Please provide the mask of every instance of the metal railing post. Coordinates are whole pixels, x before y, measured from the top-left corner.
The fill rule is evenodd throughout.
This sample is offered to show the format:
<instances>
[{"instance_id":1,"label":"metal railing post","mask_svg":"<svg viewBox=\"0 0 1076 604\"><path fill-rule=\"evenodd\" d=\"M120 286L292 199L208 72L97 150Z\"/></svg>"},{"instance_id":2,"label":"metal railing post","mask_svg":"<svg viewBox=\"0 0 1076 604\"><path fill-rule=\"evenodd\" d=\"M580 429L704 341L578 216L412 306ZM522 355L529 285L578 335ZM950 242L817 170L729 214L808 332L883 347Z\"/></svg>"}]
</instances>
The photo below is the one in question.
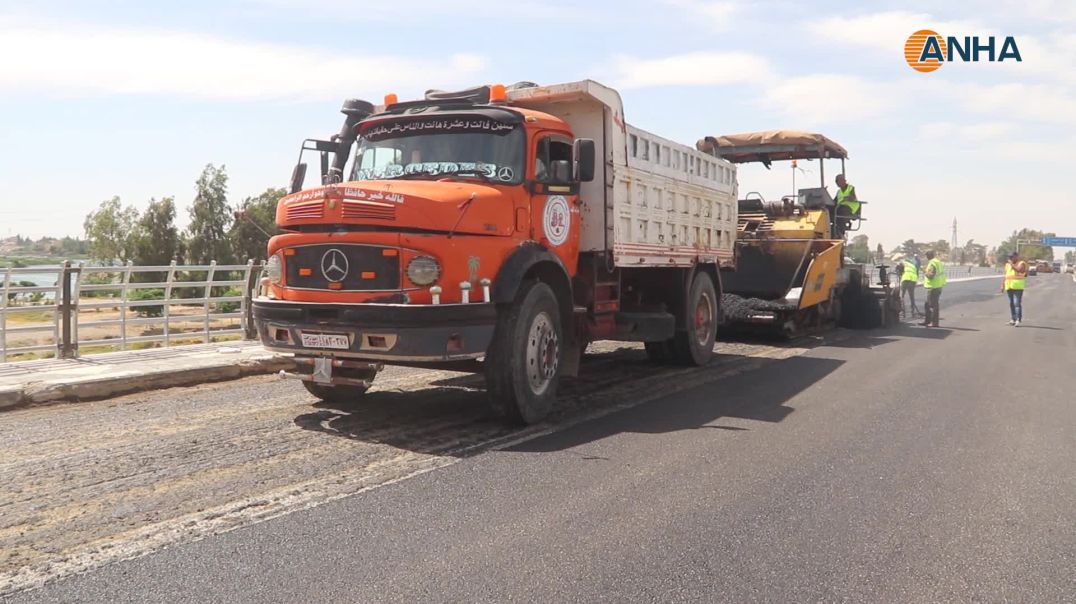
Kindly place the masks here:
<instances>
[{"instance_id":1,"label":"metal railing post","mask_svg":"<svg viewBox=\"0 0 1076 604\"><path fill-rule=\"evenodd\" d=\"M248 259L245 276L244 276L245 286L242 293L241 308L241 320L244 331L244 339L254 339L256 335L253 325L252 312L252 303L251 303L253 287L252 277L256 274L253 269L254 263L253 259Z\"/></svg>"},{"instance_id":2,"label":"metal railing post","mask_svg":"<svg viewBox=\"0 0 1076 604\"><path fill-rule=\"evenodd\" d=\"M58 289L57 294L58 307L56 312L59 324L57 327L63 336L59 339L59 344L56 357L65 359L77 357L77 343L73 342L72 315L73 310L71 284L71 263L68 259L62 264L57 282Z\"/></svg>"},{"instance_id":3,"label":"metal railing post","mask_svg":"<svg viewBox=\"0 0 1076 604\"><path fill-rule=\"evenodd\" d=\"M167 277L165 290L163 311L164 323L163 328L164 342L164 346L168 348L170 341L170 316L172 285L175 277L176 261L172 259Z\"/></svg>"},{"instance_id":4,"label":"metal railing post","mask_svg":"<svg viewBox=\"0 0 1076 604\"><path fill-rule=\"evenodd\" d=\"M81 296L81 285L84 263L80 260L76 265L75 279L72 294L74 307L73 310L74 317L72 321L72 339L74 346L74 357L78 359L79 353L79 333L80 311L79 303Z\"/></svg>"},{"instance_id":5,"label":"metal railing post","mask_svg":"<svg viewBox=\"0 0 1076 604\"><path fill-rule=\"evenodd\" d=\"M210 301L212 289L212 284L214 279L217 262L212 260L207 274L204 301L204 328L203 343L209 344L210 339Z\"/></svg>"},{"instance_id":6,"label":"metal railing post","mask_svg":"<svg viewBox=\"0 0 1076 604\"><path fill-rule=\"evenodd\" d=\"M3 295L0 301L0 362L6 362L7 358L7 344L6 321L10 283L12 268L9 266L5 272L3 283Z\"/></svg>"},{"instance_id":7,"label":"metal railing post","mask_svg":"<svg viewBox=\"0 0 1076 604\"><path fill-rule=\"evenodd\" d=\"M127 317L129 309L127 305L130 279L132 273L133 261L128 259L122 282L121 293L121 350L127 350Z\"/></svg>"}]
</instances>

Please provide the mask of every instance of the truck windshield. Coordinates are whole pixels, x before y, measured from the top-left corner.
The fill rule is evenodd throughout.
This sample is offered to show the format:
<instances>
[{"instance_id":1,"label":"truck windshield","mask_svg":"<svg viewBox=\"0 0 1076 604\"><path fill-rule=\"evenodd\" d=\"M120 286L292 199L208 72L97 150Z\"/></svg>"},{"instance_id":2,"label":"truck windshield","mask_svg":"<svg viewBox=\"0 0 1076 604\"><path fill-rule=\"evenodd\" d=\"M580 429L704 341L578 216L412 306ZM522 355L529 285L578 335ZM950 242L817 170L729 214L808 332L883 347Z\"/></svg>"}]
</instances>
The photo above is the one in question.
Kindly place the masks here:
<instances>
[{"instance_id":1,"label":"truck windshield","mask_svg":"<svg viewBox=\"0 0 1076 604\"><path fill-rule=\"evenodd\" d=\"M355 181L404 178L423 179L435 179L455 174L464 177L470 176L505 184L518 184L523 180L524 132L520 126L483 117L458 117L449 116L417 120L380 121L362 130L351 179Z\"/></svg>"}]
</instances>

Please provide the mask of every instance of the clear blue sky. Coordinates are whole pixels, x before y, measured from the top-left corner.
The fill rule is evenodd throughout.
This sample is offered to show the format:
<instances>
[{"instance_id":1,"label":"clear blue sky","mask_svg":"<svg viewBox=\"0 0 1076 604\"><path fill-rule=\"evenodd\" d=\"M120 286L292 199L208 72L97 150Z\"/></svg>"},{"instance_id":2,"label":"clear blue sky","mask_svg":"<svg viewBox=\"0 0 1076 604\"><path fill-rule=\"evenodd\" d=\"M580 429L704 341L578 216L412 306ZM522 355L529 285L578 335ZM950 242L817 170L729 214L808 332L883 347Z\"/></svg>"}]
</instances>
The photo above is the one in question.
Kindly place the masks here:
<instances>
[{"instance_id":1,"label":"clear blue sky","mask_svg":"<svg viewBox=\"0 0 1076 604\"><path fill-rule=\"evenodd\" d=\"M844 144L852 154L847 175L869 205L864 233L889 248L906 239L949 240L952 218L960 219L960 237L992 245L1023 225L1076 236L1076 210L1070 153L1076 139L1076 2L1029 0L962 6L957 3L759 2L684 0L585 3L527 0L509 3L379 2L332 0L265 0L157 2L106 0L0 2L0 230L0 235L79 235L84 215L113 194L140 208L152 197L175 195L184 225L195 178L207 162L227 165L233 202L286 182L302 138L328 135L339 129L341 99L352 96L378 101L387 91L413 98L426 89L523 80L545 83L591 78L620 88L630 123L691 145L699 136L784 127L821 131ZM910 33L926 27L947 35L1014 35L1024 62L949 64L930 74L916 73L904 63L903 44ZM776 196L791 189L790 172L783 166L771 172L751 167L740 172L740 189Z\"/></svg>"}]
</instances>

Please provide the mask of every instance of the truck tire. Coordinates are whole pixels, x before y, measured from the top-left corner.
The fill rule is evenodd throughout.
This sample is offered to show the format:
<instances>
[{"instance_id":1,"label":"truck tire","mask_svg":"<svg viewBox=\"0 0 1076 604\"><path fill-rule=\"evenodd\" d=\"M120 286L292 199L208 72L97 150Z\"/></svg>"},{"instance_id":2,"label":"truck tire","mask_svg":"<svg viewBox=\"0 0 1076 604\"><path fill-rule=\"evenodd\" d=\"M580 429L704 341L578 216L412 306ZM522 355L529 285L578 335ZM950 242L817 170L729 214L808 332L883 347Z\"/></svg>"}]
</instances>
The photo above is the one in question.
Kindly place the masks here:
<instances>
[{"instance_id":1,"label":"truck tire","mask_svg":"<svg viewBox=\"0 0 1076 604\"><path fill-rule=\"evenodd\" d=\"M367 391L369 387L355 385L333 384L323 384L312 381L303 380L303 384L309 393L326 402L337 404L343 404L360 400ZM375 378L377 371L373 369L347 369L341 371L346 377L371 381Z\"/></svg>"},{"instance_id":2,"label":"truck tire","mask_svg":"<svg viewBox=\"0 0 1076 604\"><path fill-rule=\"evenodd\" d=\"M709 274L699 270L695 275L689 291L688 302L685 308L685 330L677 332L671 342L671 349L674 361L678 364L689 366L700 366L706 364L712 358L717 329L720 318L718 300L712 279Z\"/></svg>"},{"instance_id":3,"label":"truck tire","mask_svg":"<svg viewBox=\"0 0 1076 604\"><path fill-rule=\"evenodd\" d=\"M520 424L534 424L545 418L554 405L561 369L562 348L564 339L558 303L553 291L547 284L536 281L527 281L520 288L512 305L500 313L492 342L486 356L485 369L487 388L491 406L510 422Z\"/></svg>"}]
</instances>

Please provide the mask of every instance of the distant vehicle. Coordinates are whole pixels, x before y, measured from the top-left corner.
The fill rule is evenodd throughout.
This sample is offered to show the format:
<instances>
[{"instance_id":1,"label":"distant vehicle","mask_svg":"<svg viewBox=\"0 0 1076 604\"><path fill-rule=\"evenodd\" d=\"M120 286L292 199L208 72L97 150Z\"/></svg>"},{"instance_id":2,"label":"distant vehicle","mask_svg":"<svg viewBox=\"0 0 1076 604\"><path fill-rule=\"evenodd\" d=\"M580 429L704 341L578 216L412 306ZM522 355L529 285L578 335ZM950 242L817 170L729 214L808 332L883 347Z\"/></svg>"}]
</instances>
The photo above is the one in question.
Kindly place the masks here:
<instances>
[{"instance_id":1,"label":"distant vehicle","mask_svg":"<svg viewBox=\"0 0 1076 604\"><path fill-rule=\"evenodd\" d=\"M1058 273L1062 272L1062 266L1060 262L1053 262L1052 267L1052 272Z\"/></svg>"},{"instance_id":2,"label":"distant vehicle","mask_svg":"<svg viewBox=\"0 0 1076 604\"><path fill-rule=\"evenodd\" d=\"M1050 262L1040 260L1037 262L1037 266L1038 272L1045 273L1052 273L1053 269Z\"/></svg>"},{"instance_id":3,"label":"distant vehicle","mask_svg":"<svg viewBox=\"0 0 1076 604\"><path fill-rule=\"evenodd\" d=\"M1038 265L1035 263L1030 263L1028 269L1028 276L1036 276L1038 273Z\"/></svg>"},{"instance_id":4,"label":"distant vehicle","mask_svg":"<svg viewBox=\"0 0 1076 604\"><path fill-rule=\"evenodd\" d=\"M1076 266L1075 268L1073 264L1067 264L1064 269L1065 274L1066 273L1072 273L1076 272Z\"/></svg>"}]
</instances>

